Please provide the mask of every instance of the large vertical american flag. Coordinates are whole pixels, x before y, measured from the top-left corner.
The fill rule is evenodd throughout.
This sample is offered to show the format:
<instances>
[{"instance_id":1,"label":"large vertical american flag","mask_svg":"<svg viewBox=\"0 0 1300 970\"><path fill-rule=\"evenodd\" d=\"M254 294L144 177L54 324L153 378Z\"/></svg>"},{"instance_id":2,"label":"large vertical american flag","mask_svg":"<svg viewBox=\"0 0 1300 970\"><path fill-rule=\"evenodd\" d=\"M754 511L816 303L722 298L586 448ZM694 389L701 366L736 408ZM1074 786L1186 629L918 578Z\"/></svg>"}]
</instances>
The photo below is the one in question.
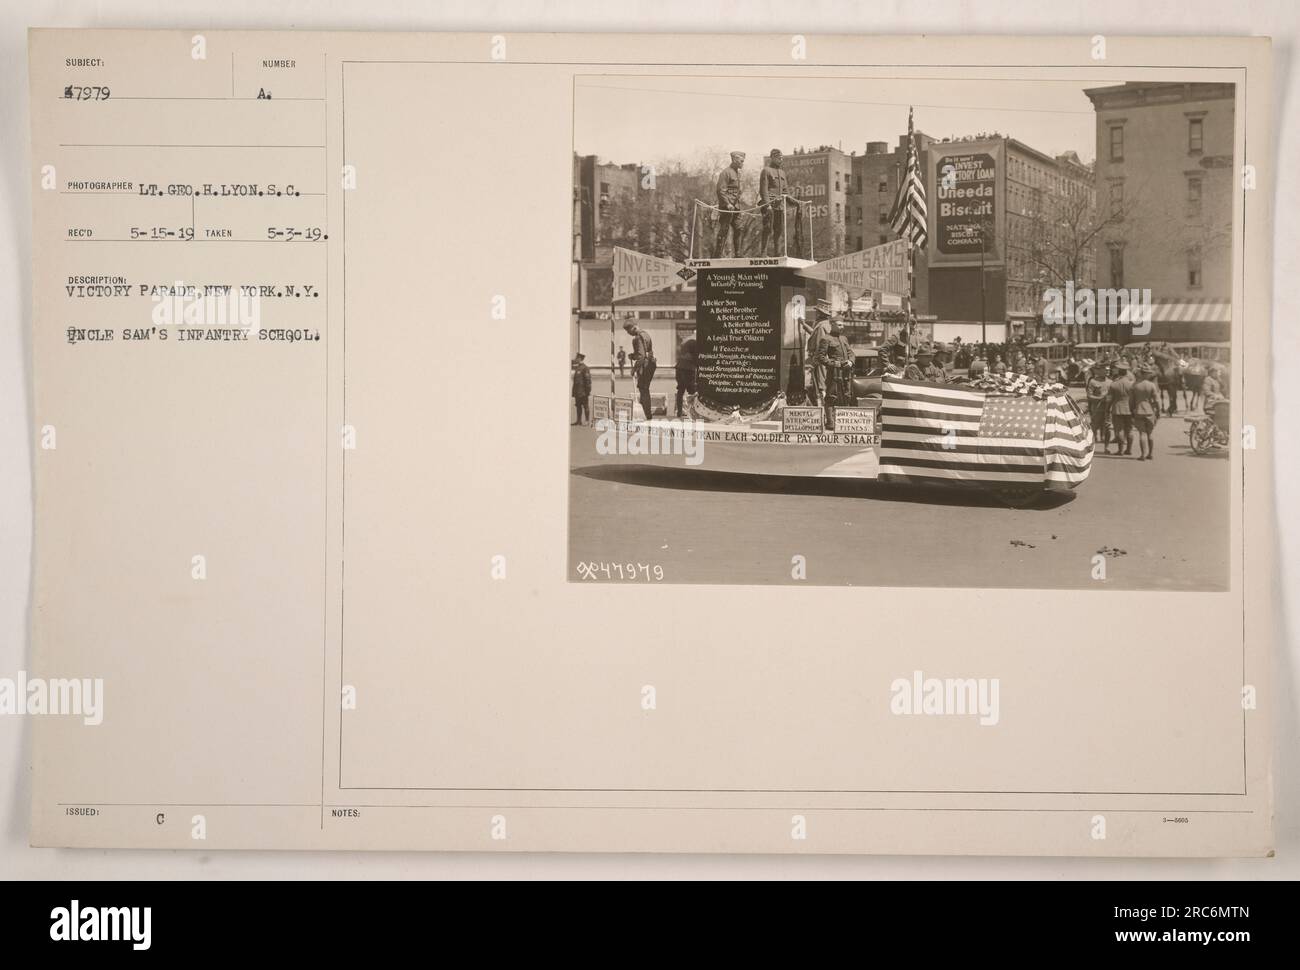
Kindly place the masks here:
<instances>
[{"instance_id":1,"label":"large vertical american flag","mask_svg":"<svg viewBox=\"0 0 1300 970\"><path fill-rule=\"evenodd\" d=\"M912 111L909 107L908 138L908 150L905 173L900 183L890 220L892 230L914 247L924 246L927 239L927 213L924 184L918 162L914 132Z\"/></svg>"},{"instance_id":2,"label":"large vertical american flag","mask_svg":"<svg viewBox=\"0 0 1300 970\"><path fill-rule=\"evenodd\" d=\"M1092 433L1064 391L1047 393L1042 398L1027 394L1001 394L955 386L884 378L879 473L881 481L924 483L937 481L981 483L991 485L1043 485L1051 481L1075 486L1088 476L1093 448Z\"/></svg>"}]
</instances>

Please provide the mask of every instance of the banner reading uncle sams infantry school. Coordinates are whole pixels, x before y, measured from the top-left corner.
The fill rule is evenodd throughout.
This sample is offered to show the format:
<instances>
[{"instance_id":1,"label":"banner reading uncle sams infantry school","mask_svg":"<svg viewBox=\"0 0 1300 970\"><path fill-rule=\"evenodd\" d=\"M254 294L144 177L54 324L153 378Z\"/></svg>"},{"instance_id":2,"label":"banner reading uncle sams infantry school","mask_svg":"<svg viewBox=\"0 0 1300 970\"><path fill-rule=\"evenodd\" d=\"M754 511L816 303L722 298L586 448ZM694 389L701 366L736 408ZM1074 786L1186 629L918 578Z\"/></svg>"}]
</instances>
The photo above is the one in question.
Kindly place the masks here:
<instances>
[{"instance_id":1,"label":"banner reading uncle sams infantry school","mask_svg":"<svg viewBox=\"0 0 1300 970\"><path fill-rule=\"evenodd\" d=\"M685 268L683 264L616 247L613 251L613 289L612 298L614 302L683 283L692 274L680 275Z\"/></svg>"},{"instance_id":2,"label":"banner reading uncle sams infantry school","mask_svg":"<svg viewBox=\"0 0 1300 970\"><path fill-rule=\"evenodd\" d=\"M825 281L853 291L876 290L894 294L905 294L909 291L906 241L901 238L878 246L826 260L798 271L801 276Z\"/></svg>"}]
</instances>

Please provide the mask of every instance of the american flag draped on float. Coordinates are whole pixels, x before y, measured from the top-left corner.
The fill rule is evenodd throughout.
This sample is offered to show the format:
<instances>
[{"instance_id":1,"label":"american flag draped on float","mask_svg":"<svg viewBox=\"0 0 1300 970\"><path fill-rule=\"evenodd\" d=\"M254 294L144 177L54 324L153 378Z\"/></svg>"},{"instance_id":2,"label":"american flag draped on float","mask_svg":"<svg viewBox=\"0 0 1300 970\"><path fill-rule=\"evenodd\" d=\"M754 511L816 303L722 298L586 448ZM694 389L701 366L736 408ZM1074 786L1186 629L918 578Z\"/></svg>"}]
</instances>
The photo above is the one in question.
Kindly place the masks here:
<instances>
[{"instance_id":1,"label":"american flag draped on float","mask_svg":"<svg viewBox=\"0 0 1300 970\"><path fill-rule=\"evenodd\" d=\"M1094 446L1092 431L1061 385L1042 386L1031 381L1009 382L988 389L917 382L888 377L883 380L879 480L910 483L963 482L998 486L1062 484L1074 487L1088 477Z\"/></svg>"},{"instance_id":2,"label":"american flag draped on float","mask_svg":"<svg viewBox=\"0 0 1300 970\"><path fill-rule=\"evenodd\" d=\"M908 240L911 247L923 247L927 239L927 213L924 182L919 167L915 143L912 111L909 107L908 138L908 152L906 162L906 170L900 182L899 188L890 217L891 228L899 236Z\"/></svg>"}]
</instances>

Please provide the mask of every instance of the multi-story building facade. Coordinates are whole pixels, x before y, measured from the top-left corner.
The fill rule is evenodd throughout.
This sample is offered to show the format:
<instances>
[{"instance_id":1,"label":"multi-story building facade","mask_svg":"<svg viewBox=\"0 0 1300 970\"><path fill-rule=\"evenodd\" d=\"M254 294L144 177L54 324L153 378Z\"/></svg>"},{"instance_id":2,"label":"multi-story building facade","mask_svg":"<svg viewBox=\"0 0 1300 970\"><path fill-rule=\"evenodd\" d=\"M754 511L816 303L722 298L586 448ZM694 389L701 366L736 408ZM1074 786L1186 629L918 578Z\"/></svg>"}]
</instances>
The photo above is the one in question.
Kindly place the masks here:
<instances>
[{"instance_id":1,"label":"multi-story building facade","mask_svg":"<svg viewBox=\"0 0 1300 970\"><path fill-rule=\"evenodd\" d=\"M1230 332L1232 287L1232 215L1236 178L1233 160L1235 87L1231 84L1145 81L1085 90L1096 111L1097 181L1099 208L1111 221L1095 246L1101 288L1150 290L1153 303L1150 339L1227 341Z\"/></svg>"},{"instance_id":2,"label":"multi-story building facade","mask_svg":"<svg viewBox=\"0 0 1300 970\"><path fill-rule=\"evenodd\" d=\"M1067 326L1055 327L1043 319L1047 290L1072 283L1075 288L1092 287L1095 282L1095 253L1091 235L1096 203L1092 172L1072 153L1055 158L1011 137L996 134L930 142L920 157L926 180L929 223L926 266L929 312L935 317L934 336L938 340L1000 341L1015 337L1084 339L1084 334Z\"/></svg>"},{"instance_id":3,"label":"multi-story building facade","mask_svg":"<svg viewBox=\"0 0 1300 970\"><path fill-rule=\"evenodd\" d=\"M571 353L584 352L591 367L598 370L609 366L612 277L612 243L605 221L618 201L626 202L642 190L642 168L636 163L617 164L601 162L596 155L580 156L575 154L573 164L573 256L571 286ZM676 349L685 338L695 335L695 294L693 284L686 284L642 295L622 302L617 309L618 319L634 319L653 338L660 366L671 367L676 361ZM615 325L615 346L631 352L631 342L621 328Z\"/></svg>"},{"instance_id":4,"label":"multi-story building facade","mask_svg":"<svg viewBox=\"0 0 1300 970\"><path fill-rule=\"evenodd\" d=\"M1064 291L1068 283L1079 289L1096 285L1095 245L1097 204L1094 174L1072 151L1052 158L1016 140L1006 139L1006 314L1013 334L1021 332L1039 339L1103 339L1090 325L1067 318L1061 322L1044 318L1045 291L1052 287Z\"/></svg>"},{"instance_id":5,"label":"multi-story building facade","mask_svg":"<svg viewBox=\"0 0 1300 970\"><path fill-rule=\"evenodd\" d=\"M783 158L783 166L789 182L791 194L807 204L801 212L804 234L808 236L811 225L811 248L799 255L808 258L807 253L819 260L841 255L851 250L846 248L846 227L852 172L852 157L837 148L823 145L814 150L797 149ZM792 236L790 255L795 255Z\"/></svg>"},{"instance_id":6,"label":"multi-story building facade","mask_svg":"<svg viewBox=\"0 0 1300 970\"><path fill-rule=\"evenodd\" d=\"M853 189L849 201L850 212L847 227L848 251L858 251L888 242L896 238L890 224L890 218L901 180L906 170L907 136L901 134L892 150L887 142L877 141L867 142L865 154L852 156ZM922 249L915 254L915 270L911 295L911 308L923 317L929 313L928 261L926 249ZM934 139L921 132L914 135L921 157Z\"/></svg>"},{"instance_id":7,"label":"multi-story building facade","mask_svg":"<svg viewBox=\"0 0 1300 970\"><path fill-rule=\"evenodd\" d=\"M640 168L637 163L615 164L601 162L596 155L580 156L575 154L573 160L573 215L574 260L593 261L597 259L597 249L605 239L602 230L602 221L611 205L620 197L632 196L639 190L641 178Z\"/></svg>"}]
</instances>

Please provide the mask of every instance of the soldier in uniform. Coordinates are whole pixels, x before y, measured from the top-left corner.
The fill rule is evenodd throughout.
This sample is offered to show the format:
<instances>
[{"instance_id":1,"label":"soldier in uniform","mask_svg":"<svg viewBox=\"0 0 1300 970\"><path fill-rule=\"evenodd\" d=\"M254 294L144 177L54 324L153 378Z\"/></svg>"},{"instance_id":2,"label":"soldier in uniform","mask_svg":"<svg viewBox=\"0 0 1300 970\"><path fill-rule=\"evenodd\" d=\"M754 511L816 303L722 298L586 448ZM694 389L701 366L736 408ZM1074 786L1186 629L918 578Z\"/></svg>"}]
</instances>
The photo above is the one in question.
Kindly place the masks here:
<instances>
[{"instance_id":1,"label":"soldier in uniform","mask_svg":"<svg viewBox=\"0 0 1300 970\"><path fill-rule=\"evenodd\" d=\"M574 425L583 425L590 421L589 400L592 384L590 371L585 362L585 354L577 353L572 364L572 373L571 392L575 403L576 417Z\"/></svg>"},{"instance_id":2,"label":"soldier in uniform","mask_svg":"<svg viewBox=\"0 0 1300 970\"><path fill-rule=\"evenodd\" d=\"M788 179L782 168L783 155L780 150L773 148L770 153L767 165L762 169L759 182L760 203L763 207L762 240L759 255L767 257L769 236L773 244L772 256L786 256L786 214L791 210L796 213L794 231L794 248L796 253L802 252L802 224L797 216L798 206L790 196Z\"/></svg>"},{"instance_id":3,"label":"soldier in uniform","mask_svg":"<svg viewBox=\"0 0 1300 970\"><path fill-rule=\"evenodd\" d=\"M1107 375L1107 368L1098 363L1092 369L1090 378L1087 383L1086 389L1090 421L1096 442L1100 444L1104 454L1108 449L1110 438L1109 417L1106 410L1110 381Z\"/></svg>"},{"instance_id":4,"label":"soldier in uniform","mask_svg":"<svg viewBox=\"0 0 1300 970\"><path fill-rule=\"evenodd\" d=\"M679 346L675 368L676 388L676 417L682 417L684 397L687 393L694 395L697 391L697 342L695 338L688 338Z\"/></svg>"},{"instance_id":5,"label":"soldier in uniform","mask_svg":"<svg viewBox=\"0 0 1300 970\"><path fill-rule=\"evenodd\" d=\"M727 235L730 233L732 240L733 256L740 257L742 228L740 218L742 185L740 173L746 156L744 152L734 151L730 153L731 164L719 174L716 187L718 214L718 222L713 255L714 260L722 257Z\"/></svg>"},{"instance_id":6,"label":"soldier in uniform","mask_svg":"<svg viewBox=\"0 0 1300 970\"><path fill-rule=\"evenodd\" d=\"M851 403L851 381L854 353L839 323L833 318L830 323L828 335L821 343L821 354L826 373L827 398L825 404L844 406Z\"/></svg>"},{"instance_id":7,"label":"soldier in uniform","mask_svg":"<svg viewBox=\"0 0 1300 970\"><path fill-rule=\"evenodd\" d=\"M631 356L634 362L634 372L641 405L647 420L652 417L652 406L650 394L650 388L657 364L654 356L652 339L645 331L630 320L624 323L624 330L633 338L633 350Z\"/></svg>"},{"instance_id":8,"label":"soldier in uniform","mask_svg":"<svg viewBox=\"0 0 1300 970\"><path fill-rule=\"evenodd\" d=\"M826 317L821 316L821 311L817 311L819 315L817 323L811 327L808 337L806 359L809 365L810 386L807 391L811 404L824 406L826 402L827 370L827 361L826 344L831 341L830 325Z\"/></svg>"},{"instance_id":9,"label":"soldier in uniform","mask_svg":"<svg viewBox=\"0 0 1300 970\"><path fill-rule=\"evenodd\" d=\"M1122 360L1114 368L1115 373L1107 393L1107 407L1111 420L1117 447L1116 454L1131 455L1132 445L1132 421L1131 392L1136 382L1130 374L1129 364Z\"/></svg>"},{"instance_id":10,"label":"soldier in uniform","mask_svg":"<svg viewBox=\"0 0 1300 970\"><path fill-rule=\"evenodd\" d=\"M1139 373L1137 382L1133 384L1130 394L1131 423L1139 438L1140 460L1154 460L1153 436L1155 425L1160 415L1160 393L1156 380L1157 370L1153 367L1144 367Z\"/></svg>"}]
</instances>

